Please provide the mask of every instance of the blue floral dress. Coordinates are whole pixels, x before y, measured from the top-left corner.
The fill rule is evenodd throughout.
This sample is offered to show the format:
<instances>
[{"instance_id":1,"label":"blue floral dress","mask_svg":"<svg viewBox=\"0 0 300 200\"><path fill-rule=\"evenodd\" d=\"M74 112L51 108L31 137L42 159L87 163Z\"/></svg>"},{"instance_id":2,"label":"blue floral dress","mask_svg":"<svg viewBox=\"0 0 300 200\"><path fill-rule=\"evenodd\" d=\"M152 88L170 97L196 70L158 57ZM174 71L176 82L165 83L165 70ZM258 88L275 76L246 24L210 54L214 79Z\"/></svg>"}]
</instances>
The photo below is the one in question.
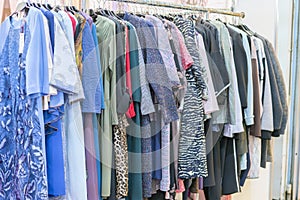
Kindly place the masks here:
<instances>
[{"instance_id":1,"label":"blue floral dress","mask_svg":"<svg viewBox=\"0 0 300 200\"><path fill-rule=\"evenodd\" d=\"M26 83L25 60L29 42L30 42L30 34L28 26L25 24L21 27L14 26L9 17L0 27L1 38L0 43L0 134L0 199L11 200L18 200L48 199L47 188L47 182L45 170L45 163L42 150L42 134L38 115L37 102L37 98L30 98L26 93ZM22 54L19 53L20 30L23 30L25 35L24 50Z\"/></svg>"}]
</instances>

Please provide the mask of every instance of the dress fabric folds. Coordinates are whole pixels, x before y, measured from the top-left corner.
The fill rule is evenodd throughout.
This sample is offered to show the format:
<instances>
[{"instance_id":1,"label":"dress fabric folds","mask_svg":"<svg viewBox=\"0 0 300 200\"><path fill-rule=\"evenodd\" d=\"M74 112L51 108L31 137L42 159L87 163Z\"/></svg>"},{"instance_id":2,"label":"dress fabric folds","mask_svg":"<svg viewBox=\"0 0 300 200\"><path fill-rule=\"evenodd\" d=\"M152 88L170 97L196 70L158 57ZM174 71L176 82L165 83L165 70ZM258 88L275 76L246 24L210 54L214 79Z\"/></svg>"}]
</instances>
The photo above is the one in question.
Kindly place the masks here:
<instances>
[{"instance_id":1,"label":"dress fabric folds","mask_svg":"<svg viewBox=\"0 0 300 200\"><path fill-rule=\"evenodd\" d=\"M176 200L181 196L182 200L195 199L223 199L241 191L247 178L259 178L260 167L266 168L266 163L272 161L272 139L283 134L287 126L288 105L284 80L280 65L272 45L267 39L253 32L244 24L235 25L219 20L207 20L194 16L168 15L117 13L102 9L77 10L73 7L49 7L45 5L28 4L21 14L9 16L0 26L0 200Z\"/></svg>"},{"instance_id":2,"label":"dress fabric folds","mask_svg":"<svg viewBox=\"0 0 300 200\"><path fill-rule=\"evenodd\" d=\"M38 103L41 99L37 97L32 99L26 92L26 71L27 65L26 58L29 46L32 41L32 37L33 33L28 24L21 21L14 21L7 18L0 28L1 34L5 30L7 34L0 36L4 38L1 40L0 69L1 77L0 90L1 120L0 153L1 157L0 170L0 182L1 184L0 199L48 199L46 171L46 166L44 161L41 126L38 115ZM35 9L28 14L28 18L35 14ZM23 37L23 43L19 43L20 37Z\"/></svg>"},{"instance_id":3,"label":"dress fabric folds","mask_svg":"<svg viewBox=\"0 0 300 200\"><path fill-rule=\"evenodd\" d=\"M186 179L198 177L206 177L207 175L206 150L205 145L204 122L204 112L202 99L205 94L206 86L202 72L205 70L200 61L195 49L196 47L194 36L194 29L192 21L186 21L181 18L175 18L175 23L180 31L183 33L187 47L194 60L194 64L186 71L187 85L187 90L184 99L184 105L183 107L180 137L179 144L178 171L178 177L182 179Z\"/></svg>"}]
</instances>

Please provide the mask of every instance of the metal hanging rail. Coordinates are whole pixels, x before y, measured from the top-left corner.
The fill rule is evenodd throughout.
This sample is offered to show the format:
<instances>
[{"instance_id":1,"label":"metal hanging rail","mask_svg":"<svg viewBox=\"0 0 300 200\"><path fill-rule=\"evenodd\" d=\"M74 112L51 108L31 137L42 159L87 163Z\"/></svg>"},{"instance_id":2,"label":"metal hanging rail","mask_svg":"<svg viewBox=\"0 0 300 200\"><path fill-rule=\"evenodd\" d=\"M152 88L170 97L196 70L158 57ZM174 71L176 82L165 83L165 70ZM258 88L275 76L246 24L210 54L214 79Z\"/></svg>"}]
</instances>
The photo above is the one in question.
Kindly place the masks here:
<instances>
[{"instance_id":1,"label":"metal hanging rail","mask_svg":"<svg viewBox=\"0 0 300 200\"><path fill-rule=\"evenodd\" d=\"M106 0L108 1L112 1L126 3L131 3L135 4L148 5L153 6L170 8L186 10L197 11L203 12L220 14L234 16L242 18L246 17L244 12L235 12L224 10L217 9L211 8L205 8L197 6L187 5L174 4L166 2L155 1L143 0Z\"/></svg>"}]
</instances>

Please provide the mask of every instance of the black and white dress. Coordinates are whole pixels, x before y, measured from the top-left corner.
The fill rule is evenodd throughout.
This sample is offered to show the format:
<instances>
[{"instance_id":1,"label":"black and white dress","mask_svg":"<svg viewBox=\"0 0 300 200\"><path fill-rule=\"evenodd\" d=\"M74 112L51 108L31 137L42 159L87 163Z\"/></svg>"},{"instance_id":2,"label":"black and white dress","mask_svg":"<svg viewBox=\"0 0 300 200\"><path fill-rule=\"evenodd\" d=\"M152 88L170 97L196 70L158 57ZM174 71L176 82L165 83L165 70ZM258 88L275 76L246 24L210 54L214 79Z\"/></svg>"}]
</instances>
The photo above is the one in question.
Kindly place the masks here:
<instances>
[{"instance_id":1,"label":"black and white dress","mask_svg":"<svg viewBox=\"0 0 300 200\"><path fill-rule=\"evenodd\" d=\"M187 90L184 99L184 104L181 121L181 126L179 146L178 171L178 177L182 179L188 179L198 177L204 177L208 176L206 154L206 148L204 128L204 116L203 99L206 98L207 90L207 85L205 79L206 75L206 71L203 65L196 45L194 25L192 21L179 17L175 17L174 22L178 28L182 33L184 37L186 46L194 61L194 64L186 70L187 86Z\"/></svg>"}]
</instances>

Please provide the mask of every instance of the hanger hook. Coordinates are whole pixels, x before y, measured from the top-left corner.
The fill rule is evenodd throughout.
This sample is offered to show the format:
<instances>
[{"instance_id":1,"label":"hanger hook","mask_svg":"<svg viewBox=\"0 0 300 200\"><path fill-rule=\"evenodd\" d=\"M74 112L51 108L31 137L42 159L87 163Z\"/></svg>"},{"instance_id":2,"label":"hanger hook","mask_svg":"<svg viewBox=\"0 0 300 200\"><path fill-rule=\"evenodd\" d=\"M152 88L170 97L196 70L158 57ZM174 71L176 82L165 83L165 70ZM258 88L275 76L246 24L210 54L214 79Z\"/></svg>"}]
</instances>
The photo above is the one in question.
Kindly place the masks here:
<instances>
[{"instance_id":1,"label":"hanger hook","mask_svg":"<svg viewBox=\"0 0 300 200\"><path fill-rule=\"evenodd\" d=\"M209 20L210 11L208 10L206 13L206 14L205 18L206 16L206 20Z\"/></svg>"}]
</instances>

